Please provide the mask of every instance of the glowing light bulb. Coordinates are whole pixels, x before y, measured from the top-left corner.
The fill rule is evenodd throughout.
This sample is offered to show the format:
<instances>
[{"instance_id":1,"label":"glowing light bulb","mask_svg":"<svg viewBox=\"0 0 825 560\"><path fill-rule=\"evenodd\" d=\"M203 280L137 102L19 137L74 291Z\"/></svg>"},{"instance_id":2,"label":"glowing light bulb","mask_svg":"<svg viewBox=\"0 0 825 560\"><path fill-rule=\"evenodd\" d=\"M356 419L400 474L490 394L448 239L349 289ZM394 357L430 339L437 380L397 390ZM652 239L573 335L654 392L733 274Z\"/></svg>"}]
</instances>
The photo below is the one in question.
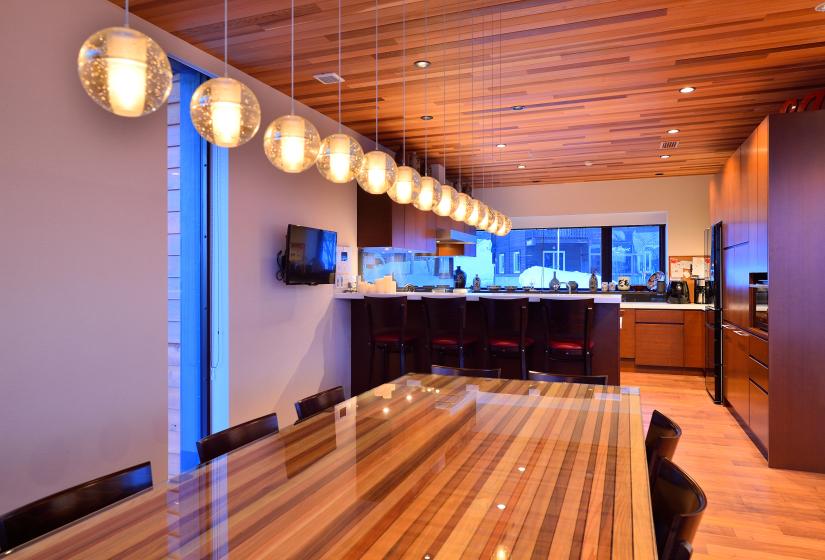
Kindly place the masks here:
<instances>
[{"instance_id":1,"label":"glowing light bulb","mask_svg":"<svg viewBox=\"0 0 825 560\"><path fill-rule=\"evenodd\" d=\"M146 97L147 77L147 61L148 37L112 34L109 40L109 55L106 59L107 75L107 87L112 111L116 114L122 116L135 117L143 114Z\"/></svg>"},{"instance_id":2,"label":"glowing light bulb","mask_svg":"<svg viewBox=\"0 0 825 560\"><path fill-rule=\"evenodd\" d=\"M190 115L194 126L200 135L210 142L221 147L232 148L244 144L254 136L260 125L260 105L251 90L239 81L225 76L209 80L198 87L190 99Z\"/></svg>"},{"instance_id":3,"label":"glowing light bulb","mask_svg":"<svg viewBox=\"0 0 825 560\"><path fill-rule=\"evenodd\" d=\"M364 155L364 164L357 178L358 182L362 189L371 194L382 194L386 193L396 180L397 170L397 166L391 157L386 153L378 150L374 150Z\"/></svg>"},{"instance_id":4,"label":"glowing light bulb","mask_svg":"<svg viewBox=\"0 0 825 560\"><path fill-rule=\"evenodd\" d=\"M452 219L459 222L464 222L468 217L470 210L471 199L466 193L458 193L457 202L454 210L451 216Z\"/></svg>"},{"instance_id":5,"label":"glowing light bulb","mask_svg":"<svg viewBox=\"0 0 825 560\"><path fill-rule=\"evenodd\" d=\"M477 225L478 230L486 230L489 225L491 216L491 209L487 205L482 203L481 213L481 216Z\"/></svg>"},{"instance_id":6,"label":"glowing light bulb","mask_svg":"<svg viewBox=\"0 0 825 560\"><path fill-rule=\"evenodd\" d=\"M433 211L436 215L444 217L450 216L455 208L458 194L455 189L448 185L442 185L441 190L441 198L437 205L433 209Z\"/></svg>"},{"instance_id":7,"label":"glowing light bulb","mask_svg":"<svg viewBox=\"0 0 825 560\"><path fill-rule=\"evenodd\" d=\"M411 204L418 196L421 189L421 176L416 170L408 166L399 166L397 172L395 184L388 190L388 196L395 202L399 204Z\"/></svg>"},{"instance_id":8,"label":"glowing light bulb","mask_svg":"<svg viewBox=\"0 0 825 560\"><path fill-rule=\"evenodd\" d=\"M475 199L471 199L469 206L468 214L465 220L465 224L472 226L477 226L481 218L481 202Z\"/></svg>"},{"instance_id":9,"label":"glowing light bulb","mask_svg":"<svg viewBox=\"0 0 825 560\"><path fill-rule=\"evenodd\" d=\"M281 141L282 159L286 171L295 172L301 170L303 167L305 156L305 128L303 119L296 119L290 121L283 126Z\"/></svg>"},{"instance_id":10,"label":"glowing light bulb","mask_svg":"<svg viewBox=\"0 0 825 560\"><path fill-rule=\"evenodd\" d=\"M299 173L305 171L315 163L320 147L320 138L317 130L312 123L297 115L286 115L278 118L271 123L264 134L264 150L267 157L274 166L283 171L290 173Z\"/></svg>"},{"instance_id":11,"label":"glowing light bulb","mask_svg":"<svg viewBox=\"0 0 825 560\"><path fill-rule=\"evenodd\" d=\"M321 145L320 155L316 163L319 172L329 181L340 184L348 183L361 173L364 160L364 154L359 144L351 137L343 133L335 133L324 139Z\"/></svg>"},{"instance_id":12,"label":"glowing light bulb","mask_svg":"<svg viewBox=\"0 0 825 560\"><path fill-rule=\"evenodd\" d=\"M413 201L413 205L418 209L424 211L432 211L440 201L442 196L442 187L436 179L426 176L421 178L421 188L418 197Z\"/></svg>"},{"instance_id":13,"label":"glowing light bulb","mask_svg":"<svg viewBox=\"0 0 825 560\"><path fill-rule=\"evenodd\" d=\"M345 138L336 138L331 142L330 151L330 174L334 182L348 182L350 174L349 144Z\"/></svg>"}]
</instances>

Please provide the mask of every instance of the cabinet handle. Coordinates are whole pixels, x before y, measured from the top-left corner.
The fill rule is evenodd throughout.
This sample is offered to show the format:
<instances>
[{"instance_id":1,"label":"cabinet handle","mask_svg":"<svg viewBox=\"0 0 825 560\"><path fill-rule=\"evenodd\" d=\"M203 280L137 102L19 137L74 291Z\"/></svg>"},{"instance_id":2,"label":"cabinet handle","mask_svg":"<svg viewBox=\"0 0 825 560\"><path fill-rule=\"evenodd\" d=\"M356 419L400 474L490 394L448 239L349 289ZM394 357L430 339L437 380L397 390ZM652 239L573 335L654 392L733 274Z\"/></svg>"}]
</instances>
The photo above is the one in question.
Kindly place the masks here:
<instances>
[{"instance_id":1,"label":"cabinet handle","mask_svg":"<svg viewBox=\"0 0 825 560\"><path fill-rule=\"evenodd\" d=\"M749 333L740 330L734 329L734 333L740 336L749 336Z\"/></svg>"}]
</instances>

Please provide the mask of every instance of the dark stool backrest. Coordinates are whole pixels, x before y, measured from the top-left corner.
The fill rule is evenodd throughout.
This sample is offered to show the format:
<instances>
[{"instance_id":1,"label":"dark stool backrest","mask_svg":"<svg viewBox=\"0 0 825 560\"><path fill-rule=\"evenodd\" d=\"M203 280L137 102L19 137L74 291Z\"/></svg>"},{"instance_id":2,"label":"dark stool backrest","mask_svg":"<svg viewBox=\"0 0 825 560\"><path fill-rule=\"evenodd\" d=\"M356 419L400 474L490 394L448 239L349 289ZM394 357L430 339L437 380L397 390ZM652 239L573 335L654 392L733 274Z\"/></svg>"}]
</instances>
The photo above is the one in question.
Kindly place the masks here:
<instances>
[{"instance_id":1,"label":"dark stool backrest","mask_svg":"<svg viewBox=\"0 0 825 560\"><path fill-rule=\"evenodd\" d=\"M588 384L595 385L607 385L607 376L603 375L587 375L583 376L571 375L561 375L551 374L534 371L528 371L529 380L536 381L556 382L567 383Z\"/></svg>"},{"instance_id":2,"label":"dark stool backrest","mask_svg":"<svg viewBox=\"0 0 825 560\"><path fill-rule=\"evenodd\" d=\"M201 463L205 463L213 459L270 434L278 433L279 429L277 415L276 413L272 413L207 436L198 441L196 445Z\"/></svg>"},{"instance_id":3,"label":"dark stool backrest","mask_svg":"<svg viewBox=\"0 0 825 560\"><path fill-rule=\"evenodd\" d=\"M146 462L105 476L104 476L41 499L0 516L0 551L7 551L127 498L137 493L152 487L151 463Z\"/></svg>"},{"instance_id":4,"label":"dark stool backrest","mask_svg":"<svg viewBox=\"0 0 825 560\"><path fill-rule=\"evenodd\" d=\"M656 466L661 458L672 459L682 434L681 428L672 420L657 410L654 410L651 416L651 419L646 436L645 443L650 478L652 479L655 475Z\"/></svg>"},{"instance_id":5,"label":"dark stool backrest","mask_svg":"<svg viewBox=\"0 0 825 560\"><path fill-rule=\"evenodd\" d=\"M667 458L662 458L659 462L651 491L652 507L657 548L660 560L686 559L690 557L691 544L707 505L705 494L694 480Z\"/></svg>"},{"instance_id":6,"label":"dark stool backrest","mask_svg":"<svg viewBox=\"0 0 825 560\"><path fill-rule=\"evenodd\" d=\"M545 332L548 341L564 341L581 343L582 348L589 348L592 338L594 302L593 298L571 299L562 299L542 298L541 302L545 325Z\"/></svg>"},{"instance_id":7,"label":"dark stool backrest","mask_svg":"<svg viewBox=\"0 0 825 560\"><path fill-rule=\"evenodd\" d=\"M336 405L344 401L345 397L344 391L342 386L338 386L302 399L295 403L295 407L298 418L298 423L310 417Z\"/></svg>"},{"instance_id":8,"label":"dark stool backrest","mask_svg":"<svg viewBox=\"0 0 825 560\"><path fill-rule=\"evenodd\" d=\"M478 368L465 368L436 365L431 365L431 373L439 375L476 377L493 378L500 378L501 374L501 368L495 368L484 369Z\"/></svg>"},{"instance_id":9,"label":"dark stool backrest","mask_svg":"<svg viewBox=\"0 0 825 560\"><path fill-rule=\"evenodd\" d=\"M398 333L399 341L403 340L407 323L407 296L374 297L365 296L364 301L367 313L368 338L371 342L376 335L385 332Z\"/></svg>"},{"instance_id":10,"label":"dark stool backrest","mask_svg":"<svg viewBox=\"0 0 825 560\"><path fill-rule=\"evenodd\" d=\"M445 335L454 335L459 342L463 342L466 325L466 298L460 297L439 298L435 297L421 297L424 305L427 339L431 340L432 336Z\"/></svg>"},{"instance_id":11,"label":"dark stool backrest","mask_svg":"<svg viewBox=\"0 0 825 560\"><path fill-rule=\"evenodd\" d=\"M528 298L487 298L481 297L481 301L485 326L484 333L486 338L499 337L519 338L523 346L526 335L528 316Z\"/></svg>"}]
</instances>

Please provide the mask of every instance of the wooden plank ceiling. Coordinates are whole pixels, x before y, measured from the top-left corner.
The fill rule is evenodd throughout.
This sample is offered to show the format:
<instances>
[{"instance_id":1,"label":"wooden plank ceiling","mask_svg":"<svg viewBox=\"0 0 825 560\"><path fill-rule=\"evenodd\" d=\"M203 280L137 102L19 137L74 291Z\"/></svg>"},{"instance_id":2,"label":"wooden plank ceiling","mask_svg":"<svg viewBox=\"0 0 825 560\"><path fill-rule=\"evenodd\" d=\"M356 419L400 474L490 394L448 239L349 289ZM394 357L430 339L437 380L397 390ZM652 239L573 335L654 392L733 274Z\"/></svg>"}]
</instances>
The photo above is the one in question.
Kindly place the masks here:
<instances>
[{"instance_id":1,"label":"wooden plank ceiling","mask_svg":"<svg viewBox=\"0 0 825 560\"><path fill-rule=\"evenodd\" d=\"M407 53L402 57L402 0L380 0L378 11L380 142L393 149L401 149L403 114L402 63L406 68L407 155L422 155L427 137L431 162L445 160L449 175L472 179L476 187L714 173L768 112L776 112L784 100L825 86L825 15L813 9L818 0L658 0L423 0L406 2ZM229 2L230 64L289 94L289 1L233 0ZM313 74L337 71L337 0L296 0L296 99L337 119L337 87L313 80ZM343 122L371 138L374 132L374 0L343 0ZM222 57L223 0L131 0L132 12L214 55ZM413 67L413 61L425 58L433 62L427 71ZM679 140L679 148L660 150L662 140ZM692 95L679 94L679 88L690 85L697 89ZM435 117L429 122L418 118L425 113ZM264 125L278 115L264 115ZM665 132L674 127L682 132L672 135Z\"/></svg>"}]
</instances>

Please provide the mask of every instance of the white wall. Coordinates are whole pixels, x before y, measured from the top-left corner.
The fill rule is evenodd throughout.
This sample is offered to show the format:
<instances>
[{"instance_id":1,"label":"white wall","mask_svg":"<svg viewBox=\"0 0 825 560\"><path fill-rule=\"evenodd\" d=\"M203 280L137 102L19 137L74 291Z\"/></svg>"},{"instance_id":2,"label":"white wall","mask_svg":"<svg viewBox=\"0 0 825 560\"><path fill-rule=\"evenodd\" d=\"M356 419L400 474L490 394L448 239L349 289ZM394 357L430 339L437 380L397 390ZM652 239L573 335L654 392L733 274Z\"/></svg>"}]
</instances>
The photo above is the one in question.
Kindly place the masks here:
<instances>
[{"instance_id":1,"label":"white wall","mask_svg":"<svg viewBox=\"0 0 825 560\"><path fill-rule=\"evenodd\" d=\"M511 216L515 227L561 227L615 225L636 225L646 223L666 223L668 234L668 255L701 255L704 251L704 230L709 224L708 186L710 175L619 180L500 188L482 191L481 198L497 209Z\"/></svg>"},{"instance_id":2,"label":"white wall","mask_svg":"<svg viewBox=\"0 0 825 560\"><path fill-rule=\"evenodd\" d=\"M0 20L0 46L7 55L0 98L0 264L0 481L0 512L93 477L148 459L158 480L166 471L166 184L165 111L139 119L123 119L106 113L85 96L76 75L76 55L84 39L97 29L122 23L122 11L105 0L46 1L4 0ZM275 254L283 245L288 222L338 230L340 244L355 244L356 186L328 184L313 170L298 176L279 173L264 158L260 133L250 143L231 152L229 187L230 421L234 423L277 409L284 425L294 420L293 401L320 388L349 382L348 306L332 300L331 287L286 287L275 282ZM221 62L134 17L133 26L151 34L172 56L218 74ZM265 123L288 110L288 98L249 77L243 79L260 97ZM311 116L323 136L333 130L333 122L307 109L298 109Z\"/></svg>"}]
</instances>

